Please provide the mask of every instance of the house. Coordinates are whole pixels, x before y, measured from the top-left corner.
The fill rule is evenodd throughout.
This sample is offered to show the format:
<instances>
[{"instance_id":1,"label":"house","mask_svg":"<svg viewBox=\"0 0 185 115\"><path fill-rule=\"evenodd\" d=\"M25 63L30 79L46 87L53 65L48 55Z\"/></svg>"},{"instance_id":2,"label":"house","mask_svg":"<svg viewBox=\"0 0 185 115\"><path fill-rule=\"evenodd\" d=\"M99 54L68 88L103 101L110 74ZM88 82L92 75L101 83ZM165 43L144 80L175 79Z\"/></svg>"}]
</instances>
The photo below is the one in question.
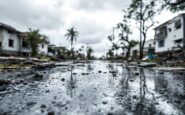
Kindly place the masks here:
<instances>
[{"instance_id":1,"label":"house","mask_svg":"<svg viewBox=\"0 0 185 115\"><path fill-rule=\"evenodd\" d=\"M148 53L155 53L155 43L154 39L150 39L150 40L145 41L145 43L143 51L144 55L146 55ZM136 46L131 49L131 56L136 56L134 55L139 56L140 52L140 46L138 43Z\"/></svg>"},{"instance_id":2,"label":"house","mask_svg":"<svg viewBox=\"0 0 185 115\"><path fill-rule=\"evenodd\" d=\"M20 32L14 28L10 26L0 22L0 53L6 55L19 55L22 49L18 46L21 46L21 42L22 40L20 36L19 36L21 32Z\"/></svg>"},{"instance_id":3,"label":"house","mask_svg":"<svg viewBox=\"0 0 185 115\"><path fill-rule=\"evenodd\" d=\"M27 33L25 32L21 32L10 26L6 24L0 22L0 54L3 55L20 56L29 56L31 54L31 50L28 40ZM41 54L47 55L48 53L48 48L49 42L45 42L41 44L39 44L38 53Z\"/></svg>"},{"instance_id":4,"label":"house","mask_svg":"<svg viewBox=\"0 0 185 115\"><path fill-rule=\"evenodd\" d=\"M40 44L39 43L38 50L39 55L40 54L47 55L48 53L48 48L49 42L45 42Z\"/></svg>"},{"instance_id":5,"label":"house","mask_svg":"<svg viewBox=\"0 0 185 115\"><path fill-rule=\"evenodd\" d=\"M155 45L155 50L156 54L161 55L165 55L167 52L172 51L181 51L185 44L185 14L180 14L172 19L167 21L164 23L158 26L154 29L155 31L155 40L156 44Z\"/></svg>"},{"instance_id":6,"label":"house","mask_svg":"<svg viewBox=\"0 0 185 115\"><path fill-rule=\"evenodd\" d=\"M60 55L62 55L58 53L65 53L66 52L66 48L65 47L57 46L53 44L49 44L51 45L48 45L48 55L53 56Z\"/></svg>"}]
</instances>

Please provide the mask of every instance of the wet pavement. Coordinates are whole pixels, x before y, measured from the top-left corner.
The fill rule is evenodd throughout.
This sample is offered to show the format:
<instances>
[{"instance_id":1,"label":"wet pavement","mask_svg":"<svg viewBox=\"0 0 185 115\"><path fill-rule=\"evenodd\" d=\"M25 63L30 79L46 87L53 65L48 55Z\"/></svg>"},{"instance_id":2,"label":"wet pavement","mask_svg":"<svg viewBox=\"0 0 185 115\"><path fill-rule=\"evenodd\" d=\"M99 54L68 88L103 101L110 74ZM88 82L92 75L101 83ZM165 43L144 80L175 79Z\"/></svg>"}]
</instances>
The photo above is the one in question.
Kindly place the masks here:
<instances>
[{"instance_id":1,"label":"wet pavement","mask_svg":"<svg viewBox=\"0 0 185 115\"><path fill-rule=\"evenodd\" d=\"M43 71L35 71L28 74L13 73L9 72L8 76L5 77L11 80L11 84L5 84L0 87L0 115L49 115L159 115L185 115L185 73L181 72L180 73L157 71L149 68L125 67L120 63L112 63L100 61L95 61L90 63L85 63L69 64L65 66L55 68ZM3 79L5 75L1 73Z\"/></svg>"}]
</instances>

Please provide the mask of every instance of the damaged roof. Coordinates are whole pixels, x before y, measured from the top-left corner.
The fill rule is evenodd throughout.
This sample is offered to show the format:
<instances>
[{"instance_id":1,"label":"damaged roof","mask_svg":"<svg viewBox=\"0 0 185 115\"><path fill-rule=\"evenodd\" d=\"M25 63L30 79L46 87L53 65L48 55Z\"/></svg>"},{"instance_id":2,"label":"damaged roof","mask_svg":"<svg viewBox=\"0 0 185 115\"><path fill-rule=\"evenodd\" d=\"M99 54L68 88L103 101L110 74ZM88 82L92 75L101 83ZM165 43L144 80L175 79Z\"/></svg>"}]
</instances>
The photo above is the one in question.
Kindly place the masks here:
<instances>
[{"instance_id":1,"label":"damaged roof","mask_svg":"<svg viewBox=\"0 0 185 115\"><path fill-rule=\"evenodd\" d=\"M1 21L0 23L0 28L3 28L8 30L12 32L19 33L21 32L17 30L11 26L3 23Z\"/></svg>"}]
</instances>

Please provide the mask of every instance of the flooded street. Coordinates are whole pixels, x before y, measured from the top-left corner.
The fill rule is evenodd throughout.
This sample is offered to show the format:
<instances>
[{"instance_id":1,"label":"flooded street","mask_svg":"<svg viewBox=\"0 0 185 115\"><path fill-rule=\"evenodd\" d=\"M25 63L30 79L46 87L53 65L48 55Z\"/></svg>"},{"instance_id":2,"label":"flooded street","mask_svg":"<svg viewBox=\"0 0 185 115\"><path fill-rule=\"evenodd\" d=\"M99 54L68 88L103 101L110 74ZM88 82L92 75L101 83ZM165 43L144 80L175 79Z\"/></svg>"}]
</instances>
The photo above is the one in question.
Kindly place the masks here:
<instances>
[{"instance_id":1,"label":"flooded street","mask_svg":"<svg viewBox=\"0 0 185 115\"><path fill-rule=\"evenodd\" d=\"M14 80L14 83L1 86L0 95L0 115L41 115L39 114L48 115L111 115L158 115L156 114L165 115L181 115L185 114L185 73L180 72L178 73L158 71L153 69L147 68L147 69L135 67L126 67L120 63L112 63L100 61L95 61L90 63L84 63L70 64L48 70L40 71L35 71L32 73L18 76L16 73L8 75L7 79ZM44 75L42 77L37 77L35 73ZM20 82L16 84L16 81L22 81Z\"/></svg>"}]
</instances>

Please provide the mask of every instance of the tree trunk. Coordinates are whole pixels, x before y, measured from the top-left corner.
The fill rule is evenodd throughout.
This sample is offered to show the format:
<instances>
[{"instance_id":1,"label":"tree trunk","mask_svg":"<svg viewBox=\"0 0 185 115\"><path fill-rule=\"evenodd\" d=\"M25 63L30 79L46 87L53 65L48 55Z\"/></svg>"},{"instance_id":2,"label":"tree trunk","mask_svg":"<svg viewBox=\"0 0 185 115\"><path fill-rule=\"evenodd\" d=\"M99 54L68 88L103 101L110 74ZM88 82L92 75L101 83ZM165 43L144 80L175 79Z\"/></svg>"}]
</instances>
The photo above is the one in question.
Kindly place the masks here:
<instances>
[{"instance_id":1,"label":"tree trunk","mask_svg":"<svg viewBox=\"0 0 185 115\"><path fill-rule=\"evenodd\" d=\"M126 54L126 60L129 58L130 54L130 48L131 50L130 45Z\"/></svg>"}]
</instances>

